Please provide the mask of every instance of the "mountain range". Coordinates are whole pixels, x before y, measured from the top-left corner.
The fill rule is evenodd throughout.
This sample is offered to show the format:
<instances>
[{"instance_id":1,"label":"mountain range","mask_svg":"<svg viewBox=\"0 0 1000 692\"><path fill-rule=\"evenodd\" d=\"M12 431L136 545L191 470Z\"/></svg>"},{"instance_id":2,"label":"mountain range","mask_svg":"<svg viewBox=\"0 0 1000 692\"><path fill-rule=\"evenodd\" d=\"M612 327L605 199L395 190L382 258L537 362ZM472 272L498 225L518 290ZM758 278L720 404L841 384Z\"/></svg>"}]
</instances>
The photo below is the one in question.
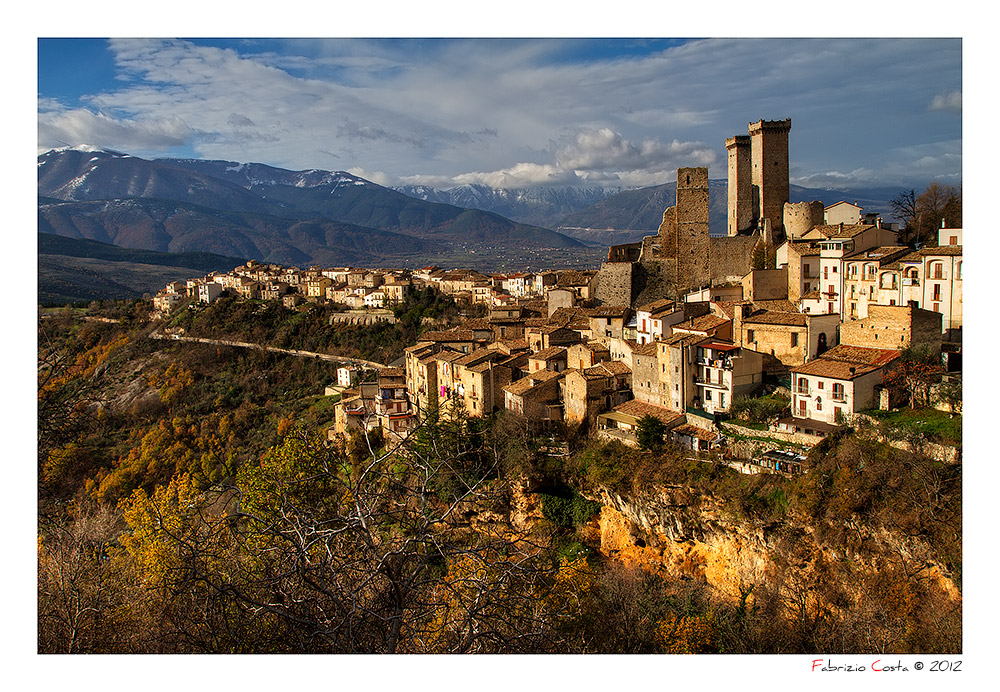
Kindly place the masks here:
<instances>
[{"instance_id":1,"label":"mountain range","mask_svg":"<svg viewBox=\"0 0 1000 692\"><path fill-rule=\"evenodd\" d=\"M313 265L418 266L432 263L483 268L538 268L546 260L596 264L607 245L636 240L658 229L664 209L675 204L675 183L637 189L617 187L497 189L471 184L443 190L425 187L387 188L345 172L318 170L291 171L262 164L193 159L145 159L118 152L87 147L73 147L46 152L38 156L38 232L160 252L204 252L299 266ZM899 190L880 190L856 194L791 186L791 201L818 199L827 204L843 199L856 200L868 210L888 213L888 200ZM725 234L726 180L710 180L710 225L712 234Z\"/></svg>"}]
</instances>

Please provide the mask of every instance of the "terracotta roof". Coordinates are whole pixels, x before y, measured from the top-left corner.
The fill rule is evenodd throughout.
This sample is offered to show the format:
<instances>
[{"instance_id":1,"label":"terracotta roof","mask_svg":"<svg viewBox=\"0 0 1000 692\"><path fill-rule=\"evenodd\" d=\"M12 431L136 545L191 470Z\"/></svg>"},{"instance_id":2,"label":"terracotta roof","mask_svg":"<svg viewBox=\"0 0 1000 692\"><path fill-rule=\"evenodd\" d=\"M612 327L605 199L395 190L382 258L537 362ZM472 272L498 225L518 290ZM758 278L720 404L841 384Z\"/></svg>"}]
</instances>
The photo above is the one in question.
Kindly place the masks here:
<instances>
[{"instance_id":1,"label":"terracotta roof","mask_svg":"<svg viewBox=\"0 0 1000 692\"><path fill-rule=\"evenodd\" d=\"M876 228L875 224L835 224L833 225L817 225L811 230L816 230L827 238L851 238L868 230Z\"/></svg>"},{"instance_id":2,"label":"terracotta roof","mask_svg":"<svg viewBox=\"0 0 1000 692\"><path fill-rule=\"evenodd\" d=\"M888 259L893 259L909 252L909 248L905 246L884 246L882 247L858 251L845 256L843 261L875 260L884 261Z\"/></svg>"},{"instance_id":3,"label":"terracotta roof","mask_svg":"<svg viewBox=\"0 0 1000 692\"><path fill-rule=\"evenodd\" d=\"M654 314L672 310L675 306L675 300L665 298L650 302L636 308L636 311L649 312L647 313Z\"/></svg>"},{"instance_id":4,"label":"terracotta roof","mask_svg":"<svg viewBox=\"0 0 1000 692\"><path fill-rule=\"evenodd\" d=\"M592 278L594 274L593 272L586 272L574 270L568 270L560 273L557 283L558 286L579 286L588 284Z\"/></svg>"},{"instance_id":5,"label":"terracotta roof","mask_svg":"<svg viewBox=\"0 0 1000 692\"><path fill-rule=\"evenodd\" d=\"M566 347L555 346L547 348L530 355L529 358L535 360L547 360L559 357L565 359L567 351Z\"/></svg>"},{"instance_id":6,"label":"terracotta roof","mask_svg":"<svg viewBox=\"0 0 1000 692\"><path fill-rule=\"evenodd\" d=\"M776 325L807 326L809 318L807 314L797 312L769 311L764 310L754 313L747 317L743 317L743 324L767 324Z\"/></svg>"},{"instance_id":7,"label":"terracotta roof","mask_svg":"<svg viewBox=\"0 0 1000 692\"><path fill-rule=\"evenodd\" d=\"M522 395L526 392L535 387L552 380L561 378L564 373L557 373L553 371L541 370L530 374L504 387L503 390L518 396Z\"/></svg>"},{"instance_id":8,"label":"terracotta roof","mask_svg":"<svg viewBox=\"0 0 1000 692\"><path fill-rule=\"evenodd\" d=\"M935 256L960 256L963 254L961 245L945 245L947 246L927 247L921 248L917 253L920 257Z\"/></svg>"},{"instance_id":9,"label":"terracotta roof","mask_svg":"<svg viewBox=\"0 0 1000 692\"><path fill-rule=\"evenodd\" d=\"M628 365L619 361L609 361L600 363L584 370L584 374L594 374L604 376L630 374L632 371Z\"/></svg>"},{"instance_id":10,"label":"terracotta roof","mask_svg":"<svg viewBox=\"0 0 1000 692\"><path fill-rule=\"evenodd\" d=\"M696 331L702 331L715 328L724 324L730 320L711 314L696 317L674 326L675 330L680 329L684 329Z\"/></svg>"},{"instance_id":11,"label":"terracotta roof","mask_svg":"<svg viewBox=\"0 0 1000 692\"><path fill-rule=\"evenodd\" d=\"M614 411L640 419L647 415L651 415L657 418L667 425L671 424L679 419L683 419L685 415L670 410L664 407L653 405L636 399L632 399L614 407Z\"/></svg>"},{"instance_id":12,"label":"terracotta roof","mask_svg":"<svg viewBox=\"0 0 1000 692\"><path fill-rule=\"evenodd\" d=\"M650 357L648 356L656 357L656 352L657 344L654 340L645 344L635 346L632 350L634 355L645 356Z\"/></svg>"},{"instance_id":13,"label":"terracotta roof","mask_svg":"<svg viewBox=\"0 0 1000 692\"><path fill-rule=\"evenodd\" d=\"M801 374L822 376L837 379L849 380L874 371L883 367L900 356L900 352L895 350L866 348L841 344L831 349L818 358L803 365L791 368L791 372Z\"/></svg>"},{"instance_id":14,"label":"terracotta roof","mask_svg":"<svg viewBox=\"0 0 1000 692\"><path fill-rule=\"evenodd\" d=\"M630 309L625 306L600 306L598 307L584 309L583 313L590 317L617 317L624 318Z\"/></svg>"}]
</instances>

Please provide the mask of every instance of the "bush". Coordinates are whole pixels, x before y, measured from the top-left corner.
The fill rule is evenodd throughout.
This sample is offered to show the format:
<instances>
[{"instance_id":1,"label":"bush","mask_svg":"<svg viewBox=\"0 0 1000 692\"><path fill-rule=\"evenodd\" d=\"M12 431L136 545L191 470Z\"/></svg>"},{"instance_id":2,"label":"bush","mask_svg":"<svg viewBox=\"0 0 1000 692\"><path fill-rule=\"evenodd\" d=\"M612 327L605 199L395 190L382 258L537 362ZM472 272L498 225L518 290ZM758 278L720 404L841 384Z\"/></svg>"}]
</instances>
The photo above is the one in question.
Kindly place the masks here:
<instances>
[{"instance_id":1,"label":"bush","mask_svg":"<svg viewBox=\"0 0 1000 692\"><path fill-rule=\"evenodd\" d=\"M575 490L568 488L560 488L553 494L541 494L543 516L557 525L568 528L572 528L584 524L602 508L601 503L588 500L579 495Z\"/></svg>"}]
</instances>

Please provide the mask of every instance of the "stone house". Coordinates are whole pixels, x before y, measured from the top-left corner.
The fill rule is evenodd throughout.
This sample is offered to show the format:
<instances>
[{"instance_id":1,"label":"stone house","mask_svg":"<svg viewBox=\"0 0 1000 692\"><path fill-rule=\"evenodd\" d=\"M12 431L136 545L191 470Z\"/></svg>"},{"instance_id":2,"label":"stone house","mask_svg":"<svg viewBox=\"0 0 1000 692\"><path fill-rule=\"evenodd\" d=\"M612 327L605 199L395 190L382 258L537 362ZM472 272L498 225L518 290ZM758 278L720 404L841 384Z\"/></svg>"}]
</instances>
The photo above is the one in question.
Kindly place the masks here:
<instances>
[{"instance_id":1,"label":"stone house","mask_svg":"<svg viewBox=\"0 0 1000 692\"><path fill-rule=\"evenodd\" d=\"M611 356L610 349L601 342L589 342L577 343L567 347L567 368L585 369L598 365L599 363L612 361Z\"/></svg>"},{"instance_id":2,"label":"stone house","mask_svg":"<svg viewBox=\"0 0 1000 692\"><path fill-rule=\"evenodd\" d=\"M677 333L656 343L659 383L660 405L683 413L688 407L693 405L697 392L694 381L697 344L705 340L704 335L698 334Z\"/></svg>"},{"instance_id":3,"label":"stone house","mask_svg":"<svg viewBox=\"0 0 1000 692\"><path fill-rule=\"evenodd\" d=\"M469 415L479 417L488 415L504 405L503 387L511 383L512 373L510 366L500 364L511 356L496 349L482 348L451 362L457 384L455 392Z\"/></svg>"},{"instance_id":4,"label":"stone house","mask_svg":"<svg viewBox=\"0 0 1000 692\"><path fill-rule=\"evenodd\" d=\"M692 406L710 414L727 412L733 401L739 396L748 395L761 386L763 379L763 359L760 353L742 348L732 343L714 339L709 339L698 343L695 350L694 375L695 395Z\"/></svg>"},{"instance_id":5,"label":"stone house","mask_svg":"<svg viewBox=\"0 0 1000 692\"><path fill-rule=\"evenodd\" d=\"M543 370L547 370L555 372L561 372L567 368L567 350L565 347L555 346L529 355L527 359L527 368L529 373L534 373Z\"/></svg>"},{"instance_id":6,"label":"stone house","mask_svg":"<svg viewBox=\"0 0 1000 692\"><path fill-rule=\"evenodd\" d=\"M831 425L839 425L842 416L856 413L877 404L876 389L881 384L883 375L899 356L899 350L865 348L841 344L809 363L792 368L792 395L791 410L793 419L809 419Z\"/></svg>"},{"instance_id":7,"label":"stone house","mask_svg":"<svg viewBox=\"0 0 1000 692\"><path fill-rule=\"evenodd\" d=\"M503 388L505 409L533 421L561 421L563 417L560 383L564 373L541 369L528 374Z\"/></svg>"},{"instance_id":8,"label":"stone house","mask_svg":"<svg viewBox=\"0 0 1000 692\"><path fill-rule=\"evenodd\" d=\"M592 339L605 338L622 338L624 328L628 319L631 315L630 308L623 306L602 306L586 309L584 312L589 319L590 334Z\"/></svg>"},{"instance_id":9,"label":"stone house","mask_svg":"<svg viewBox=\"0 0 1000 692\"><path fill-rule=\"evenodd\" d=\"M653 342L637 346L632 352L630 361L625 361L632 369L632 389L634 398L639 401L656 406L661 406L660 368L657 353L658 344Z\"/></svg>"},{"instance_id":10,"label":"stone house","mask_svg":"<svg viewBox=\"0 0 1000 692\"><path fill-rule=\"evenodd\" d=\"M220 283L212 282L208 282L198 285L198 301L208 304L213 302L221 296L223 292L223 287Z\"/></svg>"},{"instance_id":11,"label":"stone house","mask_svg":"<svg viewBox=\"0 0 1000 692\"><path fill-rule=\"evenodd\" d=\"M795 312L758 309L751 303L741 303L734 306L733 341L738 346L763 354L767 370L781 372L785 367L802 364L812 359L837 343L840 318L835 314L810 314Z\"/></svg>"},{"instance_id":12,"label":"stone house","mask_svg":"<svg viewBox=\"0 0 1000 692\"><path fill-rule=\"evenodd\" d=\"M593 429L598 414L632 398L631 387L631 371L626 364L615 362L606 362L589 368L565 370L561 383L561 391L564 408L564 415L567 422L587 425L589 429Z\"/></svg>"},{"instance_id":13,"label":"stone house","mask_svg":"<svg viewBox=\"0 0 1000 692\"><path fill-rule=\"evenodd\" d=\"M564 326L553 324L545 324L537 326L527 326L535 320L528 320L525 324L524 337L532 351L539 351L556 346L569 346L582 341L579 332Z\"/></svg>"},{"instance_id":14,"label":"stone house","mask_svg":"<svg viewBox=\"0 0 1000 692\"><path fill-rule=\"evenodd\" d=\"M840 224L855 225L861 223L861 217L862 207L845 201L840 201L824 208L824 223L828 225L835 225Z\"/></svg>"}]
</instances>

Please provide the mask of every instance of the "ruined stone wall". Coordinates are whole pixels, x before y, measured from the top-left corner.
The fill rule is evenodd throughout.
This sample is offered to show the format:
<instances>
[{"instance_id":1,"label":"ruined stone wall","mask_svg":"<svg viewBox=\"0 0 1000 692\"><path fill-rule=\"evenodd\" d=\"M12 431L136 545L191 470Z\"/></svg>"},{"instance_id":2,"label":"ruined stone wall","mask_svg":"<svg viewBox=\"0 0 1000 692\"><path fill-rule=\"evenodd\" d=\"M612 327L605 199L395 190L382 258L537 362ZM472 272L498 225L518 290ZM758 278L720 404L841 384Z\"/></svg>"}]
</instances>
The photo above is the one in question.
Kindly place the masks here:
<instances>
[{"instance_id":1,"label":"ruined stone wall","mask_svg":"<svg viewBox=\"0 0 1000 692\"><path fill-rule=\"evenodd\" d=\"M710 237L708 251L711 271L710 278L713 283L738 282L751 270L751 257L754 247L761 236L755 234L750 236L720 237Z\"/></svg>"},{"instance_id":2,"label":"ruined stone wall","mask_svg":"<svg viewBox=\"0 0 1000 692\"><path fill-rule=\"evenodd\" d=\"M941 317L940 313L904 306L891 306L871 304L868 307L868 317L862 320L844 322L841 326L841 343L868 348L901 349L917 344L928 346L934 352L940 352L941 338Z\"/></svg>"},{"instance_id":3,"label":"ruined stone wall","mask_svg":"<svg viewBox=\"0 0 1000 692\"><path fill-rule=\"evenodd\" d=\"M633 293L633 268L638 265L629 262L604 262L599 272L595 297L598 302L605 305L632 305Z\"/></svg>"},{"instance_id":4,"label":"ruined stone wall","mask_svg":"<svg viewBox=\"0 0 1000 692\"><path fill-rule=\"evenodd\" d=\"M795 238L800 237L809 231L813 227L824 223L824 207L822 201L807 201L809 202L785 203L783 211L783 220L785 233L788 238Z\"/></svg>"},{"instance_id":5,"label":"ruined stone wall","mask_svg":"<svg viewBox=\"0 0 1000 692\"><path fill-rule=\"evenodd\" d=\"M781 269L753 270L742 279L743 289L743 298L749 300L783 300L787 298L788 282L786 268Z\"/></svg>"}]
</instances>

